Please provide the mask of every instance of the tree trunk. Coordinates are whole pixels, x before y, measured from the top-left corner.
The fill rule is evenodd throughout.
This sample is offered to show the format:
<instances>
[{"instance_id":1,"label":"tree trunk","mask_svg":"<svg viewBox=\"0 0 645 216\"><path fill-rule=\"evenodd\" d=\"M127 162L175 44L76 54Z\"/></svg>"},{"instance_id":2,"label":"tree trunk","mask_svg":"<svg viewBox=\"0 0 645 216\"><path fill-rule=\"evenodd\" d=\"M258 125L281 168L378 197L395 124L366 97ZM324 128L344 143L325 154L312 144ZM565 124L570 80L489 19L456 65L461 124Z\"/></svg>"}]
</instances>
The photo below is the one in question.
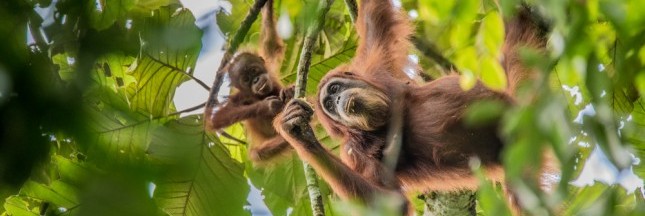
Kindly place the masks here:
<instances>
[{"instance_id":1,"label":"tree trunk","mask_svg":"<svg viewBox=\"0 0 645 216\"><path fill-rule=\"evenodd\" d=\"M431 192L423 196L424 202L424 216L472 216L476 215L476 194L474 191L466 190L451 192Z\"/></svg>"}]
</instances>

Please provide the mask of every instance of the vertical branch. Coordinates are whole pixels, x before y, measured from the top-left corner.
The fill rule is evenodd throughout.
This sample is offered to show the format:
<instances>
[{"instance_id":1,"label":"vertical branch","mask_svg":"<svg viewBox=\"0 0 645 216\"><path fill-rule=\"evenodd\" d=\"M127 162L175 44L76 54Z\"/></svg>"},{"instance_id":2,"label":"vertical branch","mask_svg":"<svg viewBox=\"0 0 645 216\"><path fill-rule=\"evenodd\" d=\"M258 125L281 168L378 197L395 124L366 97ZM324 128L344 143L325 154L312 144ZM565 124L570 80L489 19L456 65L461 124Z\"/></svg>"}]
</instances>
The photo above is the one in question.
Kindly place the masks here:
<instances>
[{"instance_id":1,"label":"vertical branch","mask_svg":"<svg viewBox=\"0 0 645 216\"><path fill-rule=\"evenodd\" d=\"M233 55L237 50L239 46L247 34L252 24L256 20L261 9L266 4L267 0L256 0L254 4L250 9L248 13L245 18L240 25L240 28L236 32L233 38L232 38L216 73L216 77L209 93L209 97L206 103L205 114L204 118L207 125L211 121L208 121L213 112L214 107L216 107L219 103L217 96L223 82L223 78L225 73L223 70L229 62Z\"/></svg>"},{"instance_id":2,"label":"vertical branch","mask_svg":"<svg viewBox=\"0 0 645 216\"><path fill-rule=\"evenodd\" d=\"M311 59L313 48L317 40L319 33L324 25L324 19L326 14L329 10L331 5L333 4L333 0L323 0L325 1L320 1L318 17L315 19L313 24L307 29L297 70L297 77L294 98L304 98L306 91L306 86L308 74L311 63ZM322 195L319 188L316 174L313 168L305 162L303 162L306 181L314 216L322 216L325 214L324 207L322 200Z\"/></svg>"}]
</instances>

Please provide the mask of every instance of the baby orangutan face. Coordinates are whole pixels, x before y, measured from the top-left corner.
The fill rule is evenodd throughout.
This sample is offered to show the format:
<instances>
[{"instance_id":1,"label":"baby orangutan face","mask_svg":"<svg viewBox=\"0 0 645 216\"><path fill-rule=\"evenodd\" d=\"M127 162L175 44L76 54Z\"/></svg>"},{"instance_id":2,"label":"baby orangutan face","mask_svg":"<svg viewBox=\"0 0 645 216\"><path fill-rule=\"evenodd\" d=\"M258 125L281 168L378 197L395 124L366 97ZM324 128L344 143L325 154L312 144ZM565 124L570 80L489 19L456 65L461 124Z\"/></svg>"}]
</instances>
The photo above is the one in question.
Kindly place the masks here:
<instances>
[{"instance_id":1,"label":"baby orangutan face","mask_svg":"<svg viewBox=\"0 0 645 216\"><path fill-rule=\"evenodd\" d=\"M385 94L367 83L357 79L339 78L331 79L319 89L320 93L319 102L325 114L334 120L348 127L368 131L373 131L382 127L388 122L390 113L389 112L390 100Z\"/></svg>"},{"instance_id":2,"label":"baby orangutan face","mask_svg":"<svg viewBox=\"0 0 645 216\"><path fill-rule=\"evenodd\" d=\"M263 59L256 55L249 53L242 53L237 56L235 61L230 67L229 71L233 85L241 91L251 92L258 96L264 96L272 92L275 87L269 76Z\"/></svg>"}]
</instances>

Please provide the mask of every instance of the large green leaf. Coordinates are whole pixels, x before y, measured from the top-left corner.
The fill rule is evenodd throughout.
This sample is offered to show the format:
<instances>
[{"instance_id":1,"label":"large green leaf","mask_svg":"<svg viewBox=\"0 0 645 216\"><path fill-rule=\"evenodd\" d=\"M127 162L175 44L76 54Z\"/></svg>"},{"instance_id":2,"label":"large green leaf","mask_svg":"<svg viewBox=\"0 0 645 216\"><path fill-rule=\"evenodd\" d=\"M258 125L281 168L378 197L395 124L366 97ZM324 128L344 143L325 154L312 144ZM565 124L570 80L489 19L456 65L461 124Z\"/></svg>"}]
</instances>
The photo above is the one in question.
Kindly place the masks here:
<instances>
[{"instance_id":1,"label":"large green leaf","mask_svg":"<svg viewBox=\"0 0 645 216\"><path fill-rule=\"evenodd\" d=\"M136 161L144 159L142 157L151 139L151 134L156 128L160 126L165 119L161 118L151 119L147 116L139 113L133 113L128 107L128 101L122 96L110 89L99 87L92 91L87 95L87 100L90 105L87 110L89 114L88 124L92 133L91 135L95 142L91 143L81 143L86 149L88 156L95 159L108 161L117 160L117 161L124 160Z\"/></svg>"},{"instance_id":2,"label":"large green leaf","mask_svg":"<svg viewBox=\"0 0 645 216\"><path fill-rule=\"evenodd\" d=\"M191 116L168 122L154 132L153 141L148 151L151 158L159 162L166 172L160 179L156 180L157 186L154 196L158 203L165 212L171 215L246 215L250 214L242 207L246 204L246 198L249 191L249 186L244 175L244 166L232 158L229 152L218 139L205 133L200 116Z\"/></svg>"},{"instance_id":3,"label":"large green leaf","mask_svg":"<svg viewBox=\"0 0 645 216\"><path fill-rule=\"evenodd\" d=\"M135 110L156 117L171 114L175 110L172 99L176 88L180 83L185 81L192 75L194 66L201 46L201 31L194 24L195 20L192 14L186 9L173 10L169 7L165 7L159 10L155 11L155 15L146 21L146 26L142 38L142 51L131 74L136 80L136 85L129 88L131 107Z\"/></svg>"}]
</instances>

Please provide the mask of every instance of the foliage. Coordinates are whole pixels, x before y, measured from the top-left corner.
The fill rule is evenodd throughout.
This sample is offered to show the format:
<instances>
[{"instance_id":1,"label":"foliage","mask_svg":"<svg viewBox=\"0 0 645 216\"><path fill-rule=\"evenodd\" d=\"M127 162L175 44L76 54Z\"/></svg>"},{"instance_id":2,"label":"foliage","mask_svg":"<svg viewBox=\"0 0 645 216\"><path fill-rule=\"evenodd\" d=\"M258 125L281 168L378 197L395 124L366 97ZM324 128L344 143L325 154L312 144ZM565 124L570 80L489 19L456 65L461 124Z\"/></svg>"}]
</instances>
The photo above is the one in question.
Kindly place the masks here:
<instances>
[{"instance_id":1,"label":"foliage","mask_svg":"<svg viewBox=\"0 0 645 216\"><path fill-rule=\"evenodd\" d=\"M275 215L312 215L300 160L293 155L270 167L254 168L247 157L245 145L204 130L201 115L181 117L173 102L174 92L181 83L191 80L201 45L202 31L195 26L192 13L175 0L80 0L10 0L0 2L0 105L0 193L2 215L158 215L249 215L247 196L252 186L259 188L270 211ZM525 87L518 95L517 106L505 111L499 105L483 103L472 108L468 120L472 122L503 118L502 134L511 147L506 150L504 160L508 179L519 193L527 212L538 215L639 215L645 213L645 200L640 189L634 192L600 182L590 186L575 187L570 184L581 172L592 150L599 147L618 170L632 170L640 177L645 176L645 167L638 161L645 158L645 83L645 13L642 0L624 0L554 1L532 0L527 3L533 5L553 28L549 35L549 50L545 53L522 49L523 61L542 73L538 80ZM417 25L416 37L432 42L444 56L456 65L462 75L462 87L470 88L478 78L491 88L500 89L508 85L498 60L504 36L503 18L513 14L519 0L476 1L402 0L401 4ZM331 69L350 60L356 49L356 35L344 1L335 1L327 16L314 53L307 87L308 95L314 95L320 78ZM314 0L278 0L276 8L294 24L295 34L286 40L287 52L281 78L284 83L293 83L305 29L313 21ZM539 192L537 182L526 178L526 168L543 160L535 153L550 148L560 163L562 174L552 193ZM478 192L478 215L506 215L501 188L482 179L482 188ZM229 0L233 7L231 14L219 12L216 18L225 35L231 35L244 17L253 0ZM347 213L349 206L332 204L333 195L329 187L323 185L327 215ZM411 50L426 73L436 77L442 74L434 60ZM259 27L256 21L243 43L250 48L257 46ZM317 134L331 150L339 145L317 126ZM242 140L246 139L240 124L227 129L228 133ZM56 8L52 19L43 19L36 11L46 7Z\"/></svg>"}]
</instances>

